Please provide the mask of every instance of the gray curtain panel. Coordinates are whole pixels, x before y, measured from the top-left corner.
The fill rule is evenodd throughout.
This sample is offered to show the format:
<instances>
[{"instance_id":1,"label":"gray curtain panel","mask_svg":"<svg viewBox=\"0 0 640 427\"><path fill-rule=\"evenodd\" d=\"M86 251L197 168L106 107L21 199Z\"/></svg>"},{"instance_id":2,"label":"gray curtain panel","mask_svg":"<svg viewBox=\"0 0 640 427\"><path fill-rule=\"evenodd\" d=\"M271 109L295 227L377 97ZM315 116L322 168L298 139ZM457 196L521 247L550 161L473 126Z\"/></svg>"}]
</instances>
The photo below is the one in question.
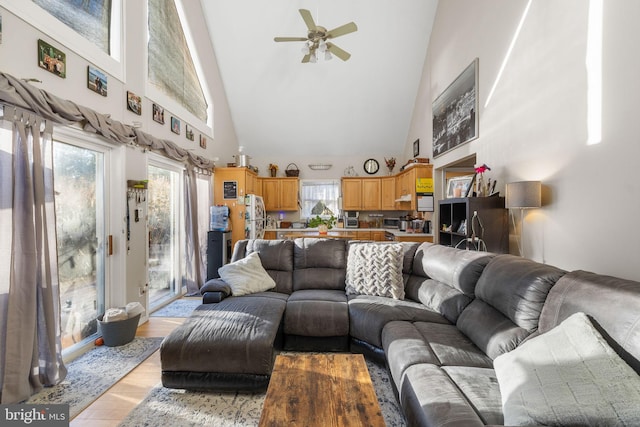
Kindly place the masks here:
<instances>
[{"instance_id":1,"label":"gray curtain panel","mask_svg":"<svg viewBox=\"0 0 640 427\"><path fill-rule=\"evenodd\" d=\"M12 171L13 179L5 180L0 188L1 211L10 212L11 232L3 238L1 254L9 253L10 262L0 264L0 278L9 278L9 286L0 288L0 339L2 343L0 359L0 382L1 388L0 403L16 403L25 400L44 386L55 385L64 379L67 373L61 357L60 312L53 185L52 125L33 114L11 107L3 107L2 129L7 129L6 122L11 122L11 146L7 146L8 138L0 138L0 164L4 174L7 168ZM2 230L8 227L9 215L2 214Z\"/></svg>"},{"instance_id":2,"label":"gray curtain panel","mask_svg":"<svg viewBox=\"0 0 640 427\"><path fill-rule=\"evenodd\" d=\"M198 194L196 182L196 173L193 166L188 166L184 175L185 201L185 234L186 238L185 259L185 264L183 282L186 286L187 290L187 294L197 294L200 288L204 283L204 278L202 274L198 224Z\"/></svg>"}]
</instances>

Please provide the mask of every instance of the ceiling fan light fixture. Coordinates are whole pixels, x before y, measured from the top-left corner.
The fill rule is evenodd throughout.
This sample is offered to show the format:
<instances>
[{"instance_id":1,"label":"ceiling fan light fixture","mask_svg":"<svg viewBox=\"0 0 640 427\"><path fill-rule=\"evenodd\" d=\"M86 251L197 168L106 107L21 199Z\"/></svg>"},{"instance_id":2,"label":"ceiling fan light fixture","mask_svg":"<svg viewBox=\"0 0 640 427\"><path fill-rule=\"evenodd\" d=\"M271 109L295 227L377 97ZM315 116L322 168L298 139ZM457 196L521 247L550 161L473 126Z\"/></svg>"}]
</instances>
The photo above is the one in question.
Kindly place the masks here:
<instances>
[{"instance_id":1,"label":"ceiling fan light fixture","mask_svg":"<svg viewBox=\"0 0 640 427\"><path fill-rule=\"evenodd\" d=\"M320 40L318 48L319 51L323 53L327 50L327 46L325 40Z\"/></svg>"},{"instance_id":2,"label":"ceiling fan light fixture","mask_svg":"<svg viewBox=\"0 0 640 427\"><path fill-rule=\"evenodd\" d=\"M330 51L326 50L324 55L325 55L324 57L325 61L328 61L332 59L333 57Z\"/></svg>"},{"instance_id":3,"label":"ceiling fan light fixture","mask_svg":"<svg viewBox=\"0 0 640 427\"><path fill-rule=\"evenodd\" d=\"M315 53L315 51L310 54L309 62L314 63L318 62L317 61L316 51Z\"/></svg>"},{"instance_id":4,"label":"ceiling fan light fixture","mask_svg":"<svg viewBox=\"0 0 640 427\"><path fill-rule=\"evenodd\" d=\"M306 55L310 53L310 50L308 44L305 43L301 50L302 53Z\"/></svg>"}]
</instances>

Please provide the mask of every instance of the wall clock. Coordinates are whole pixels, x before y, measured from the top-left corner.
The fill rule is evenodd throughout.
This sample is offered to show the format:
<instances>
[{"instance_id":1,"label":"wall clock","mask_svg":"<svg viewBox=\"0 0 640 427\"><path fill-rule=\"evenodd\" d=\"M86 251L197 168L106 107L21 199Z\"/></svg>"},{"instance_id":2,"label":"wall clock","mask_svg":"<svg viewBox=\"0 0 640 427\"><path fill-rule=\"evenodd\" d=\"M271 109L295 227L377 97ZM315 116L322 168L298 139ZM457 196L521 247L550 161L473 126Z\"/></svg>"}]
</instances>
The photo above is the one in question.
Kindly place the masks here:
<instances>
[{"instance_id":1,"label":"wall clock","mask_svg":"<svg viewBox=\"0 0 640 427\"><path fill-rule=\"evenodd\" d=\"M379 164L377 160L371 158L365 161L363 166L366 173L370 174L374 174L378 172L379 168Z\"/></svg>"}]
</instances>

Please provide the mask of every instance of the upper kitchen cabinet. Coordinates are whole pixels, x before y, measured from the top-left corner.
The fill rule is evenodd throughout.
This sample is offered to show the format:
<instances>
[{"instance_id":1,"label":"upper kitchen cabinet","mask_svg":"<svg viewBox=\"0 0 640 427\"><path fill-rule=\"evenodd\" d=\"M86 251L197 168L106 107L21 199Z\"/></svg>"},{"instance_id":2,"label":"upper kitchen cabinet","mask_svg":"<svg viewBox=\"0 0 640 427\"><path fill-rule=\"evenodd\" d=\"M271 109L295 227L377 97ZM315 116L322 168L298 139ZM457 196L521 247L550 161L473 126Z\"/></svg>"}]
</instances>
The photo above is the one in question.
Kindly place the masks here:
<instances>
[{"instance_id":1,"label":"upper kitchen cabinet","mask_svg":"<svg viewBox=\"0 0 640 427\"><path fill-rule=\"evenodd\" d=\"M381 182L380 178L360 178L342 177L342 209L346 211L363 210L381 210Z\"/></svg>"},{"instance_id":2,"label":"upper kitchen cabinet","mask_svg":"<svg viewBox=\"0 0 640 427\"><path fill-rule=\"evenodd\" d=\"M417 180L423 178L433 178L433 166L429 164L416 164L412 166L396 175L396 203L395 205L397 210L408 210L413 211L417 210L416 189Z\"/></svg>"},{"instance_id":3,"label":"upper kitchen cabinet","mask_svg":"<svg viewBox=\"0 0 640 427\"><path fill-rule=\"evenodd\" d=\"M298 211L298 199L299 179L295 177L288 177L286 178L261 178L262 191L266 211Z\"/></svg>"},{"instance_id":4,"label":"upper kitchen cabinet","mask_svg":"<svg viewBox=\"0 0 640 427\"><path fill-rule=\"evenodd\" d=\"M395 176L388 176L390 177L381 178L381 210L396 210L396 180Z\"/></svg>"}]
</instances>

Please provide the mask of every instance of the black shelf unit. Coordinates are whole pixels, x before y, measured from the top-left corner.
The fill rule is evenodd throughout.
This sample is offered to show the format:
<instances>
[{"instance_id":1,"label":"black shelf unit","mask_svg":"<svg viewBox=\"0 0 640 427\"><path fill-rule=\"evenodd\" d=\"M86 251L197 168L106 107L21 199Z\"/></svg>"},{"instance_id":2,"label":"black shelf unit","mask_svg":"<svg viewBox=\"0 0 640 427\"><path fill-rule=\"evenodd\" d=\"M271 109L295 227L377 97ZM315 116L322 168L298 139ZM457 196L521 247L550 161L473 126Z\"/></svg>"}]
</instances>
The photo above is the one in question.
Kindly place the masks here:
<instances>
[{"instance_id":1,"label":"black shelf unit","mask_svg":"<svg viewBox=\"0 0 640 427\"><path fill-rule=\"evenodd\" d=\"M508 236L508 212L505 208L505 197L490 196L486 197L452 198L439 201L439 225L438 230L439 244L463 249L478 250L484 250L485 245L487 251L498 253L509 253ZM476 234L475 237L483 239L484 245L472 239L472 219ZM443 225L451 228L444 232ZM464 222L466 229L460 227ZM477 213L475 219L473 213Z\"/></svg>"}]
</instances>

